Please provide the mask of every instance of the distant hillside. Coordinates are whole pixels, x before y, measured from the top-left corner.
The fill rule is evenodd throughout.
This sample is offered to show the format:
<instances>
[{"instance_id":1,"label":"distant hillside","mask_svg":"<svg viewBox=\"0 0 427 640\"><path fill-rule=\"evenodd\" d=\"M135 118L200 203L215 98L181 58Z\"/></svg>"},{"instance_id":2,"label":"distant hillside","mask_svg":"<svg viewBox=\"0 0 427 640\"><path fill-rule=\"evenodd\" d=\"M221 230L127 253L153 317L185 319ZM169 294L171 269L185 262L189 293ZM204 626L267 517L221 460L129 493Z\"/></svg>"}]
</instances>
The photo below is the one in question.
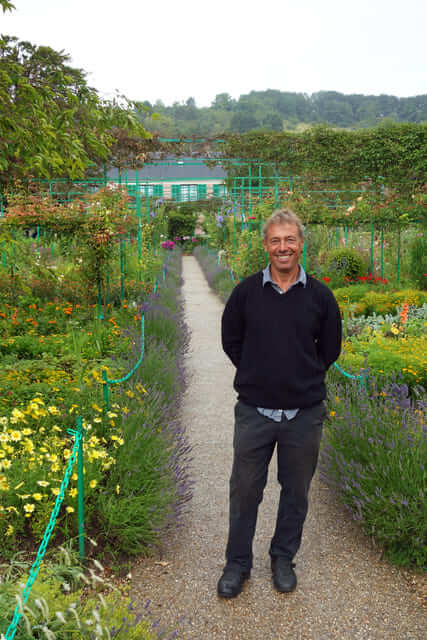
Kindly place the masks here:
<instances>
[{"instance_id":1,"label":"distant hillside","mask_svg":"<svg viewBox=\"0 0 427 640\"><path fill-rule=\"evenodd\" d=\"M139 116L148 130L168 137L179 136L214 136L225 132L242 133L255 129L262 129L279 131L301 129L317 123L323 123L345 128L363 128L377 126L384 118L397 122L410 122L414 123L427 122L427 94L413 97L401 98L389 95L369 96L355 94L347 95L332 91L321 91L311 95L273 90L253 91L234 100L228 93L218 94L210 107L198 108L193 97L182 103L175 102L170 106L164 105L160 100L152 105L148 102L143 103L149 110ZM150 115L150 108L156 115Z\"/></svg>"}]
</instances>

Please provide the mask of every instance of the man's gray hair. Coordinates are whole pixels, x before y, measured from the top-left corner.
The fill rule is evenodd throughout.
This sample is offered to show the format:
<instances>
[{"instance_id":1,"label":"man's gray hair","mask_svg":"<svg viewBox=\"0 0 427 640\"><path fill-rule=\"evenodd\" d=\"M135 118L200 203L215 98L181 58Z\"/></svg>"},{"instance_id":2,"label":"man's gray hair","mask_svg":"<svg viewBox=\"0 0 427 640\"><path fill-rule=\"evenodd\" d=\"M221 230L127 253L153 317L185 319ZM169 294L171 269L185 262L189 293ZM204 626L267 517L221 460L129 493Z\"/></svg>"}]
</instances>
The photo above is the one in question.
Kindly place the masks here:
<instances>
[{"instance_id":1,"label":"man's gray hair","mask_svg":"<svg viewBox=\"0 0 427 640\"><path fill-rule=\"evenodd\" d=\"M300 218L290 209L288 208L276 209L264 223L262 230L263 238L266 242L268 234L268 230L272 224L295 224L297 227L299 236L301 240L304 240L304 227Z\"/></svg>"}]
</instances>

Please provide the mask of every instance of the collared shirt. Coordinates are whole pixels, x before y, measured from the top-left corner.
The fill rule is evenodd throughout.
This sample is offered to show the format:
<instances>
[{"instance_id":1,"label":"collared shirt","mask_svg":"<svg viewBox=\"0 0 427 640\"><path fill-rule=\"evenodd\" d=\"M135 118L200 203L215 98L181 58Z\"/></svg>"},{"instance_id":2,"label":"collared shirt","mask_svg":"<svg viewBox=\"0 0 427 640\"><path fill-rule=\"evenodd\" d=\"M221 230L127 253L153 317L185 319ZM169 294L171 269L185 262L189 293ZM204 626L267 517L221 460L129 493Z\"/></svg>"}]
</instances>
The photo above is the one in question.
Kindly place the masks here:
<instances>
[{"instance_id":1,"label":"collared shirt","mask_svg":"<svg viewBox=\"0 0 427 640\"><path fill-rule=\"evenodd\" d=\"M277 422L281 422L283 414L285 415L288 420L294 419L300 409L271 409L260 407L256 407L259 413ZM273 289L282 295L287 293L283 291L278 284L273 281L271 276L270 263L263 271L263 279L262 284L263 288L267 283L270 283ZM293 287L300 283L305 287L307 281L307 277L303 267L299 264L299 275L296 281L289 286L288 291Z\"/></svg>"}]
</instances>

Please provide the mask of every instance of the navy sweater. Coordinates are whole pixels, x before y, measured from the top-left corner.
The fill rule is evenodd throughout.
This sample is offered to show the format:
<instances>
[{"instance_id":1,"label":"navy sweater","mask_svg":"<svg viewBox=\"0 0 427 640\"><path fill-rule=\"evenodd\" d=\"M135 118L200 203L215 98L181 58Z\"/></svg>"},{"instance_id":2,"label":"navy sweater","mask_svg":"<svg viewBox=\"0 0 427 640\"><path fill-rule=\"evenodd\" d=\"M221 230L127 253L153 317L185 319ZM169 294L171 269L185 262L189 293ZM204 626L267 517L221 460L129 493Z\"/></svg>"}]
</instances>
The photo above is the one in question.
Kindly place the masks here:
<instances>
[{"instance_id":1,"label":"navy sweater","mask_svg":"<svg viewBox=\"0 0 427 640\"><path fill-rule=\"evenodd\" d=\"M284 294L279 294L269 283L262 287L262 271L243 280L235 287L225 307L222 318L222 344L225 352L236 367L234 385L240 400L251 406L278 409L307 408L319 403L327 396L324 381L327 369L339 357L341 345L341 319L338 305L330 289L324 284L309 276L305 287L300 283L290 289Z\"/></svg>"}]
</instances>

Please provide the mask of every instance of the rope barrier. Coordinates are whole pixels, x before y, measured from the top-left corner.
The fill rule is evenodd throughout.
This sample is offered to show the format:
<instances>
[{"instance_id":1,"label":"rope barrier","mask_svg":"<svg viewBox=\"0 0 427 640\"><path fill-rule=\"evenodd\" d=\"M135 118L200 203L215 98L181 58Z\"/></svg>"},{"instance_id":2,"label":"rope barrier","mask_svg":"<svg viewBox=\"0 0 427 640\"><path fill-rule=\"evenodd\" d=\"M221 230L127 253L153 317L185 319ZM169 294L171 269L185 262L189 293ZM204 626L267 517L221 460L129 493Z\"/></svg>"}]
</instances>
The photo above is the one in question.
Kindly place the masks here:
<instances>
[{"instance_id":1,"label":"rope barrier","mask_svg":"<svg viewBox=\"0 0 427 640\"><path fill-rule=\"evenodd\" d=\"M335 361L334 366L341 374L350 379L356 379L360 381L361 385L366 387L367 383L365 374L354 375L344 371Z\"/></svg>"},{"instance_id":2,"label":"rope barrier","mask_svg":"<svg viewBox=\"0 0 427 640\"><path fill-rule=\"evenodd\" d=\"M109 409L109 389L110 385L115 384L119 384L128 380L132 376L142 363L144 354L145 344L145 335L144 316L142 313L141 318L141 351L140 356L138 360L130 371L126 375L121 378L117 379L108 379L107 373L104 368L102 374L104 385L104 399L107 412Z\"/></svg>"},{"instance_id":3,"label":"rope barrier","mask_svg":"<svg viewBox=\"0 0 427 640\"><path fill-rule=\"evenodd\" d=\"M68 433L74 435L75 439L73 447L59 492L41 543L38 550L36 558L31 568L30 573L22 593L22 597L17 604L12 621L9 626L4 637L5 640L13 640L20 620L23 613L23 608L27 601L33 585L35 581L49 541L61 506L68 486L75 460L82 446L83 436L82 418L80 416L77 421L77 430L67 429Z\"/></svg>"}]
</instances>

